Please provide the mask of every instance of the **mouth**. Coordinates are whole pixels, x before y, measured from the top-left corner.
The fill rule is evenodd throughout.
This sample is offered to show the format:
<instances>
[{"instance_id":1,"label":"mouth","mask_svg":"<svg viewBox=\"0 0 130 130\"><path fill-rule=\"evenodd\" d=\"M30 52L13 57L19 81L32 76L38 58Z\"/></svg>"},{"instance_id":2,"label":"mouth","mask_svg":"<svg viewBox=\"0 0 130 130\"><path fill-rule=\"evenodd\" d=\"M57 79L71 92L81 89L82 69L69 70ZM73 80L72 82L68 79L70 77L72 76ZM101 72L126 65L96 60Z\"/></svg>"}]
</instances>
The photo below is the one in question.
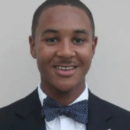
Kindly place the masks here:
<instances>
[{"instance_id":1,"label":"mouth","mask_svg":"<svg viewBox=\"0 0 130 130\"><path fill-rule=\"evenodd\" d=\"M74 75L74 74L76 71L78 67L79 66L73 65L68 65L70 66L66 65L68 66L62 65L56 65L58 66L53 66L54 69L56 74L63 77L69 77L73 75Z\"/></svg>"},{"instance_id":2,"label":"mouth","mask_svg":"<svg viewBox=\"0 0 130 130\"><path fill-rule=\"evenodd\" d=\"M54 66L54 68L60 70L67 71L77 68L77 66Z\"/></svg>"}]
</instances>

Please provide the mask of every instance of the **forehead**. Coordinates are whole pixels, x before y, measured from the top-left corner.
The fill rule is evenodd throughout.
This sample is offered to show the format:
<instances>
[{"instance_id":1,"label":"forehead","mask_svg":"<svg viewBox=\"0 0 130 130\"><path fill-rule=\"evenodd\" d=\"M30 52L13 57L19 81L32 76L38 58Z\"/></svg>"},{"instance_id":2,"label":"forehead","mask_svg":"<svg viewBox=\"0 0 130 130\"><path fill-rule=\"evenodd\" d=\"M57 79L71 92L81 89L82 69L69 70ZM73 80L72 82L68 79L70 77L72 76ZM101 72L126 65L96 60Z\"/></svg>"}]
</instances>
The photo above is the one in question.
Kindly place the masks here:
<instances>
[{"instance_id":1,"label":"forehead","mask_svg":"<svg viewBox=\"0 0 130 130\"><path fill-rule=\"evenodd\" d=\"M62 30L67 30L84 29L88 31L91 31L91 24L89 18L86 13L82 10L76 7L68 6L54 6L56 7L51 7L43 11L40 16L38 25L37 30L38 31L40 31L50 28Z\"/></svg>"}]
</instances>

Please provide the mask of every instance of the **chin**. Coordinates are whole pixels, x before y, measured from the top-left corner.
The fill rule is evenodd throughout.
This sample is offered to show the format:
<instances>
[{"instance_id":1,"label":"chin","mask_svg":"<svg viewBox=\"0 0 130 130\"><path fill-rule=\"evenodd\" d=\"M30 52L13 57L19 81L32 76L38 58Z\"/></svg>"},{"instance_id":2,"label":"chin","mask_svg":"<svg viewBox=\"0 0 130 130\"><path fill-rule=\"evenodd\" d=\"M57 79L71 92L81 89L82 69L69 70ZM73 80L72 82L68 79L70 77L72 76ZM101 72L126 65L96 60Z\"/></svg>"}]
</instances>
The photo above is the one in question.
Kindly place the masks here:
<instances>
[{"instance_id":1,"label":"chin","mask_svg":"<svg viewBox=\"0 0 130 130\"><path fill-rule=\"evenodd\" d=\"M63 83L59 82L56 84L55 83L55 87L58 91L63 92L68 92L74 89L72 88L75 88L75 85L76 87L78 83L75 83L71 81L72 82L61 82Z\"/></svg>"},{"instance_id":2,"label":"chin","mask_svg":"<svg viewBox=\"0 0 130 130\"><path fill-rule=\"evenodd\" d=\"M72 85L71 87L65 87L61 86L63 87L57 87L56 89L60 92L68 92L72 90L73 89Z\"/></svg>"}]
</instances>

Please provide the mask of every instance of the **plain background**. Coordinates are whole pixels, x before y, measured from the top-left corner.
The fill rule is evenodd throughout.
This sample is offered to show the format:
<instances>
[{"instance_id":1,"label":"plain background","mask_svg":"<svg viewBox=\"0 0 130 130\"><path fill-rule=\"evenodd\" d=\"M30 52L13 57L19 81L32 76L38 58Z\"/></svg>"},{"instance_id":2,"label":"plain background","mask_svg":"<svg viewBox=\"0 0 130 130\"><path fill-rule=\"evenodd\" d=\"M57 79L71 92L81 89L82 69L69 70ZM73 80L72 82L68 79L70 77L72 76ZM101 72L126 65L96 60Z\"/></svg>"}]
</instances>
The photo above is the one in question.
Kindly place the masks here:
<instances>
[{"instance_id":1,"label":"plain background","mask_svg":"<svg viewBox=\"0 0 130 130\"><path fill-rule=\"evenodd\" d=\"M84 3L89 7L93 14L95 22L96 28L96 34L99 38L98 44L95 56L90 70L86 78L90 89L93 93L106 100L124 108L130 111L130 68L129 70L130 64L130 14L129 16L130 8L130 0L83 0ZM31 33L31 26L32 18L33 14L36 9L43 1L43 0L6 0L0 0L0 107L5 106L15 101L24 97L34 90L40 80L39 75L37 68L36 62L30 55L28 37Z\"/></svg>"}]
</instances>

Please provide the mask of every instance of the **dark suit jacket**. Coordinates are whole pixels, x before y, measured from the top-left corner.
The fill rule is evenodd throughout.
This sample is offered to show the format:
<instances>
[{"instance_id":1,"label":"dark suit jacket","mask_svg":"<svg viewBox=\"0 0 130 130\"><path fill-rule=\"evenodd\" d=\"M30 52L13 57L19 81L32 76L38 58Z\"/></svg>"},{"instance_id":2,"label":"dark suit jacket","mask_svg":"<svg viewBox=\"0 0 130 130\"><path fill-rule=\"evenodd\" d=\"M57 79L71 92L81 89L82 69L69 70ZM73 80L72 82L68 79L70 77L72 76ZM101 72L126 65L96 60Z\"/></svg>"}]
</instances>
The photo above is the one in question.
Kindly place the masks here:
<instances>
[{"instance_id":1,"label":"dark suit jacket","mask_svg":"<svg viewBox=\"0 0 130 130\"><path fill-rule=\"evenodd\" d=\"M0 110L0 130L45 130L45 125L44 118L41 117L41 105L39 99L37 90L35 90L35 91L25 98L10 105L1 109ZM130 130L130 113L125 110L122 109L105 101L102 100L94 95L90 92L89 93L89 115L88 124L86 124L87 128L87 130L105 130L109 129L114 130Z\"/></svg>"}]
</instances>

